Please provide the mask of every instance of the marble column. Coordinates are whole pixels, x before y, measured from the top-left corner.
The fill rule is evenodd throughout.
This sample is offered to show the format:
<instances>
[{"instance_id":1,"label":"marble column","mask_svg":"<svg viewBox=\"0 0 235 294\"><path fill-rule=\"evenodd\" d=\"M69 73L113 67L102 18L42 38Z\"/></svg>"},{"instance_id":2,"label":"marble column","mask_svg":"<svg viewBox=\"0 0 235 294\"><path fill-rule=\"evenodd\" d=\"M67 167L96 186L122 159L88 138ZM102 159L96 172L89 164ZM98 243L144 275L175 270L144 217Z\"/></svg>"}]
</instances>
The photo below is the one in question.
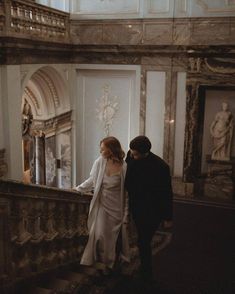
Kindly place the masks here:
<instances>
[{"instance_id":1,"label":"marble column","mask_svg":"<svg viewBox=\"0 0 235 294\"><path fill-rule=\"evenodd\" d=\"M40 134L35 136L35 160L36 178L36 184L39 184L44 185L45 183L45 138L44 134Z\"/></svg>"}]
</instances>

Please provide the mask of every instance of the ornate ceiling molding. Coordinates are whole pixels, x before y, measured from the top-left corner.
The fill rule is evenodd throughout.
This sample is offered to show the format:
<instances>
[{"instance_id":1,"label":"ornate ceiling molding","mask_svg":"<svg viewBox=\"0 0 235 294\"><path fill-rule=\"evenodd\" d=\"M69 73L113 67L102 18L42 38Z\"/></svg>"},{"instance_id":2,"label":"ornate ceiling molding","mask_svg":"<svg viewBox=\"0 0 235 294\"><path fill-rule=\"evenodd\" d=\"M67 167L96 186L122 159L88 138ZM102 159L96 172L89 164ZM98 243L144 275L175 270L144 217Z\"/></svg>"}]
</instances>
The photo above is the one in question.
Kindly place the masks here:
<instances>
[{"instance_id":1,"label":"ornate ceiling molding","mask_svg":"<svg viewBox=\"0 0 235 294\"><path fill-rule=\"evenodd\" d=\"M46 84L48 88L54 103L54 104L57 109L60 105L60 102L56 87L55 86L54 82L51 78L45 71L40 70L34 74L37 76Z\"/></svg>"},{"instance_id":2,"label":"ornate ceiling molding","mask_svg":"<svg viewBox=\"0 0 235 294\"><path fill-rule=\"evenodd\" d=\"M37 98L30 88L26 86L24 90L24 93L29 99L33 104L35 111L36 109L37 115L38 113L37 109L38 110L40 110L40 105L37 99Z\"/></svg>"}]
</instances>

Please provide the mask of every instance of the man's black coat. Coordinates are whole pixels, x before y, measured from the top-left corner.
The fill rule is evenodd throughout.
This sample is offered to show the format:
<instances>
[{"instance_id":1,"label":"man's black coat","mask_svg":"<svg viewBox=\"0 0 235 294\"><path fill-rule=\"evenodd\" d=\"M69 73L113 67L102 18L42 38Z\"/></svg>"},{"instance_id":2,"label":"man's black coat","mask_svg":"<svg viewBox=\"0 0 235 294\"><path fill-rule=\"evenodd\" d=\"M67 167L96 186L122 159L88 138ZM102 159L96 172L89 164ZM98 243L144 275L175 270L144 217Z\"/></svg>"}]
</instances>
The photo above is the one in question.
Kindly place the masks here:
<instances>
[{"instance_id":1,"label":"man's black coat","mask_svg":"<svg viewBox=\"0 0 235 294\"><path fill-rule=\"evenodd\" d=\"M135 160L130 157L130 154L127 155L127 170L125 182L125 186L129 195L129 205L133 218L138 221L148 224L154 224L158 225L160 220L172 220L172 192L171 179L169 167L166 162L156 155L151 152L144 158Z\"/></svg>"}]
</instances>

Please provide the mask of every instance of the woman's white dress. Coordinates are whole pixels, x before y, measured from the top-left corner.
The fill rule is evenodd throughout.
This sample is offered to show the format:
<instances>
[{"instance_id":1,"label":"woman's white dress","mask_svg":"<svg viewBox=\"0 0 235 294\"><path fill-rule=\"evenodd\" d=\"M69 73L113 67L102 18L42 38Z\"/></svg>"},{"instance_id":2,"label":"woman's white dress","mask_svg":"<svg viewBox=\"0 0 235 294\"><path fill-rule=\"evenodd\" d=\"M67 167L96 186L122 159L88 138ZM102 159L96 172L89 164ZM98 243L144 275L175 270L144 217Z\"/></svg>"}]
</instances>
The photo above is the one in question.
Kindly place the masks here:
<instances>
[{"instance_id":1,"label":"woman's white dress","mask_svg":"<svg viewBox=\"0 0 235 294\"><path fill-rule=\"evenodd\" d=\"M121 201L120 197L121 195L120 191L121 184L120 186L121 180L120 173L115 175L107 176L105 172L104 176L103 181L100 192L100 203L98 211L97 220L95 227L95 239L96 257L96 261L100 262L109 267L112 268L114 264L115 260L116 247L117 241L121 226Z\"/></svg>"},{"instance_id":2,"label":"woman's white dress","mask_svg":"<svg viewBox=\"0 0 235 294\"><path fill-rule=\"evenodd\" d=\"M89 178L75 189L81 192L87 192L93 185L94 189L94 194L90 206L88 220L88 224L89 236L88 241L81 259L81 264L88 265L93 265L97 262L101 262L106 266L111 268L114 264L116 256L116 246L119 233L121 233L121 250L120 255L121 259L128 262L130 259L129 246L126 223L128 215L128 205L127 194L124 189L124 181L126 169L126 164L124 163L120 173L109 176L106 175L105 170L107 160L101 157L99 157L94 163Z\"/></svg>"}]
</instances>

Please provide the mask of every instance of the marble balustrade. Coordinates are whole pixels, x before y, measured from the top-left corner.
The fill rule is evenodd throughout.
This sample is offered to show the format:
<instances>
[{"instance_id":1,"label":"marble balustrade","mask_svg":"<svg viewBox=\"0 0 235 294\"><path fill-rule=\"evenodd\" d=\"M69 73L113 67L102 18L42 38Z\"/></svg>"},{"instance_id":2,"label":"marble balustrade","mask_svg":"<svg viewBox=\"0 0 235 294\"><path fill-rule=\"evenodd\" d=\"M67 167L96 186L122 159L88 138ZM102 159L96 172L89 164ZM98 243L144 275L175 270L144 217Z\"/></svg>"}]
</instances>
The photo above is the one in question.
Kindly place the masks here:
<instances>
[{"instance_id":1,"label":"marble balustrade","mask_svg":"<svg viewBox=\"0 0 235 294\"><path fill-rule=\"evenodd\" d=\"M0 34L7 36L14 37L28 37L40 39L41 38L48 41L60 41L64 42L68 39L69 33L69 14L64 12L47 7L36 3L23 0L0 0Z\"/></svg>"},{"instance_id":2,"label":"marble balustrade","mask_svg":"<svg viewBox=\"0 0 235 294\"><path fill-rule=\"evenodd\" d=\"M86 226L89 204L91 197L90 195L80 195L76 192L36 185L26 185L22 183L0 180L0 284L2 287L14 282L36 274L55 269L62 265L67 265L75 262L79 262L87 236L87 230Z\"/></svg>"}]
</instances>

